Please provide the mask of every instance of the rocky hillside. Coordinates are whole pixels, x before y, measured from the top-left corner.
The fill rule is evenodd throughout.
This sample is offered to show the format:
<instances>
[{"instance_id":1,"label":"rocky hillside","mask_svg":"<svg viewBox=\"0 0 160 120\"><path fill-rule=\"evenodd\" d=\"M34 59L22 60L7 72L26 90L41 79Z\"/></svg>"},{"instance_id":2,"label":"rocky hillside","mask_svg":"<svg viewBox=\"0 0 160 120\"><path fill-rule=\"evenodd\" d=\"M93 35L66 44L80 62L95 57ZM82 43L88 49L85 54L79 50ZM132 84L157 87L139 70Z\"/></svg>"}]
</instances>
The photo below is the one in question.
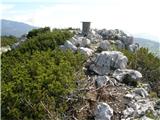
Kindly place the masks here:
<instances>
[{"instance_id":1,"label":"rocky hillside","mask_svg":"<svg viewBox=\"0 0 160 120\"><path fill-rule=\"evenodd\" d=\"M90 114L95 120L131 120L135 119L144 120L159 120L160 118L160 100L153 98L149 95L150 90L150 85L148 84L141 83L141 85L138 85L143 77L143 75L137 70L132 69L128 69L127 64L129 62L127 57L121 52L116 50L125 49L131 52L136 52L139 48L139 44L133 42L133 36L129 36L120 30L108 30L102 29L104 30L91 30L85 38L81 32L82 31L77 31L76 35L69 40L64 43L66 44L59 46L63 50L69 49L75 52L79 51L88 57L88 59L84 67L88 80L84 89L88 92L86 92L86 98L89 102L81 107L77 116L78 119L86 119L86 113L88 117L88 110ZM152 114L150 119L148 114ZM82 117L81 115L85 115Z\"/></svg>"},{"instance_id":2,"label":"rocky hillside","mask_svg":"<svg viewBox=\"0 0 160 120\"><path fill-rule=\"evenodd\" d=\"M42 31L32 31L33 35L28 39L23 40L12 46L10 51L2 54L2 117L5 119L28 119L67 120L160 120L160 101L158 98L160 94L159 70L160 60L151 54L146 50L139 47L139 44L134 42L134 38L128 35L122 31L117 29L113 30L108 30L104 29L100 30L94 29L90 29L88 33L84 35L81 30L70 30L70 32L63 30L54 30L51 32L49 28L46 32Z\"/></svg>"}]
</instances>

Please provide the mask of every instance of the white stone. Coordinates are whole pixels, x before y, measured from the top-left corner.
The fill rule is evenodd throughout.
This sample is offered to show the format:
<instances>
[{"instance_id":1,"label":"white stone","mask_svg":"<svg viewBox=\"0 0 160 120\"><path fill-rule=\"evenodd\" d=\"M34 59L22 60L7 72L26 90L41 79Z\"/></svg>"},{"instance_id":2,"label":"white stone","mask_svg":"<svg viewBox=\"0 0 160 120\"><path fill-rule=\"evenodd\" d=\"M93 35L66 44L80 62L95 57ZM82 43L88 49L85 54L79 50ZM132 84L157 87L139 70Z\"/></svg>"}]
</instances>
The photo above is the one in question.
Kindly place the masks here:
<instances>
[{"instance_id":1,"label":"white stone","mask_svg":"<svg viewBox=\"0 0 160 120\"><path fill-rule=\"evenodd\" d=\"M133 116L134 112L134 109L132 108L126 108L123 112L124 117L126 118L130 116Z\"/></svg>"},{"instance_id":2,"label":"white stone","mask_svg":"<svg viewBox=\"0 0 160 120\"><path fill-rule=\"evenodd\" d=\"M95 81L96 87L98 88L103 86L106 85L109 80L109 77L107 76L98 76L96 80Z\"/></svg>"},{"instance_id":3,"label":"white stone","mask_svg":"<svg viewBox=\"0 0 160 120\"><path fill-rule=\"evenodd\" d=\"M76 49L78 48L69 41L66 41L64 44L65 49L70 49L74 51L78 50Z\"/></svg>"},{"instance_id":4,"label":"white stone","mask_svg":"<svg viewBox=\"0 0 160 120\"><path fill-rule=\"evenodd\" d=\"M99 47L100 48L102 49L100 50L110 50L110 46L111 48L109 41L107 40L103 40L105 41L101 41Z\"/></svg>"},{"instance_id":5,"label":"white stone","mask_svg":"<svg viewBox=\"0 0 160 120\"><path fill-rule=\"evenodd\" d=\"M91 43L91 41L89 39L85 38L81 40L83 41L82 42L80 46L83 47L88 47Z\"/></svg>"},{"instance_id":6,"label":"white stone","mask_svg":"<svg viewBox=\"0 0 160 120\"><path fill-rule=\"evenodd\" d=\"M136 88L134 91L135 94L139 95L144 98L145 98L149 95L147 91L143 88Z\"/></svg>"},{"instance_id":7,"label":"white stone","mask_svg":"<svg viewBox=\"0 0 160 120\"><path fill-rule=\"evenodd\" d=\"M114 44L116 44L118 49L124 49L125 47L125 46L120 40L116 40L116 43Z\"/></svg>"},{"instance_id":8,"label":"white stone","mask_svg":"<svg viewBox=\"0 0 160 120\"><path fill-rule=\"evenodd\" d=\"M101 102L97 105L95 112L95 120L111 120L111 118L113 115L113 110L107 103Z\"/></svg>"},{"instance_id":9,"label":"white stone","mask_svg":"<svg viewBox=\"0 0 160 120\"><path fill-rule=\"evenodd\" d=\"M82 43L82 39L85 38L77 35L76 37L76 35L70 39L70 41L73 45L78 46L80 46Z\"/></svg>"},{"instance_id":10,"label":"white stone","mask_svg":"<svg viewBox=\"0 0 160 120\"><path fill-rule=\"evenodd\" d=\"M128 50L132 52L136 52L139 48L139 45L137 44L131 44L130 46L129 44Z\"/></svg>"},{"instance_id":11,"label":"white stone","mask_svg":"<svg viewBox=\"0 0 160 120\"><path fill-rule=\"evenodd\" d=\"M138 71L130 69L118 69L114 71L113 76L114 77L121 82L122 82L124 77L126 74L130 75L133 80L138 80L142 78L142 74Z\"/></svg>"},{"instance_id":12,"label":"white stone","mask_svg":"<svg viewBox=\"0 0 160 120\"><path fill-rule=\"evenodd\" d=\"M93 50L88 48L80 47L79 49L80 53L81 53L89 57L90 55L91 57L94 51Z\"/></svg>"},{"instance_id":13,"label":"white stone","mask_svg":"<svg viewBox=\"0 0 160 120\"><path fill-rule=\"evenodd\" d=\"M126 67L127 63L128 60L126 56L122 55L124 54L118 51L104 51L98 54L97 55L96 57L90 66L90 70L91 70L100 75L105 75L109 73L111 69L119 69L117 68L124 69Z\"/></svg>"}]
</instances>

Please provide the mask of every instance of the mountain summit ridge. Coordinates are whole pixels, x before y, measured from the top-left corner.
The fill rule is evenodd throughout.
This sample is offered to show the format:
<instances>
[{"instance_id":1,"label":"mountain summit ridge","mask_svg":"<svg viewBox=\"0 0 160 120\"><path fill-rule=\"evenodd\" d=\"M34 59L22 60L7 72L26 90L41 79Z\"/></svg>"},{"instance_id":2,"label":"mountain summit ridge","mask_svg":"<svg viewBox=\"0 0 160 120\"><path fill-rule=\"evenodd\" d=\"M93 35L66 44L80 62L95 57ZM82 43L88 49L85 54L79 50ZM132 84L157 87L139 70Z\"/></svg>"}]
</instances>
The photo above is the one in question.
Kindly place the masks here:
<instances>
[{"instance_id":1,"label":"mountain summit ridge","mask_svg":"<svg viewBox=\"0 0 160 120\"><path fill-rule=\"evenodd\" d=\"M23 34L27 34L30 30L38 28L38 27L33 26L22 22L13 21L11 20L1 19L1 31L0 29L1 33L1 36L5 36L6 35L7 36L12 35L17 37L21 37Z\"/></svg>"}]
</instances>

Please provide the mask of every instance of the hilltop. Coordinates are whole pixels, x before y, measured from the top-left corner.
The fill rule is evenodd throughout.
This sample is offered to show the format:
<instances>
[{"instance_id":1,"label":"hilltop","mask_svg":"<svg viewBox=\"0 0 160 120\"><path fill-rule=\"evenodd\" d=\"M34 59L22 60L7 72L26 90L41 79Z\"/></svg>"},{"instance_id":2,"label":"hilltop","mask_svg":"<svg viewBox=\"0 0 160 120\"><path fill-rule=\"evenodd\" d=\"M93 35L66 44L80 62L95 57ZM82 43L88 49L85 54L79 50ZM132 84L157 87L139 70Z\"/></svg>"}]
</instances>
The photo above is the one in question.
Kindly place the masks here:
<instances>
[{"instance_id":1,"label":"hilltop","mask_svg":"<svg viewBox=\"0 0 160 120\"><path fill-rule=\"evenodd\" d=\"M21 40L11 45L11 50L2 53L2 119L23 119L68 120L128 120L137 119L141 120L152 119L158 120L160 115L160 103L159 99L160 95L160 83L159 81L160 59L155 56L146 49L139 47L139 44L134 42L134 37L128 35L120 29L110 30L103 29L99 30L90 28L89 22L83 24L83 29L54 29L52 30L48 27L30 31L26 36L25 40Z\"/></svg>"}]
</instances>

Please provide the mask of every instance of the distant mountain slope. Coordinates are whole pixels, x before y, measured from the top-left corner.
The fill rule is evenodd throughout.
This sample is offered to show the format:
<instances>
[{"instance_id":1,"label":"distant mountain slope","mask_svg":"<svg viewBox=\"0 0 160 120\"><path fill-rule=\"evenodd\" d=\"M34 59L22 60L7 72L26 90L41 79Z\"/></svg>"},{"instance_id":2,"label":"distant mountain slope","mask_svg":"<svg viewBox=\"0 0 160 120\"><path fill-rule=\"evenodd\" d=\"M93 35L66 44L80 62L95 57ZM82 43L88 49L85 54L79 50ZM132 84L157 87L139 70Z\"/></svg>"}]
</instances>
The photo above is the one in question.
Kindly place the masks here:
<instances>
[{"instance_id":1,"label":"distant mountain slope","mask_svg":"<svg viewBox=\"0 0 160 120\"><path fill-rule=\"evenodd\" d=\"M141 48L142 47L148 48L152 53L154 53L160 57L160 42L156 42L148 39L140 38L134 38L134 40L135 42L140 44Z\"/></svg>"},{"instance_id":2,"label":"distant mountain slope","mask_svg":"<svg viewBox=\"0 0 160 120\"><path fill-rule=\"evenodd\" d=\"M38 28L21 22L19 22L8 20L1 19L1 31L0 29L2 37L4 35L13 35L17 37L20 37L22 35L35 28Z\"/></svg>"}]
</instances>

